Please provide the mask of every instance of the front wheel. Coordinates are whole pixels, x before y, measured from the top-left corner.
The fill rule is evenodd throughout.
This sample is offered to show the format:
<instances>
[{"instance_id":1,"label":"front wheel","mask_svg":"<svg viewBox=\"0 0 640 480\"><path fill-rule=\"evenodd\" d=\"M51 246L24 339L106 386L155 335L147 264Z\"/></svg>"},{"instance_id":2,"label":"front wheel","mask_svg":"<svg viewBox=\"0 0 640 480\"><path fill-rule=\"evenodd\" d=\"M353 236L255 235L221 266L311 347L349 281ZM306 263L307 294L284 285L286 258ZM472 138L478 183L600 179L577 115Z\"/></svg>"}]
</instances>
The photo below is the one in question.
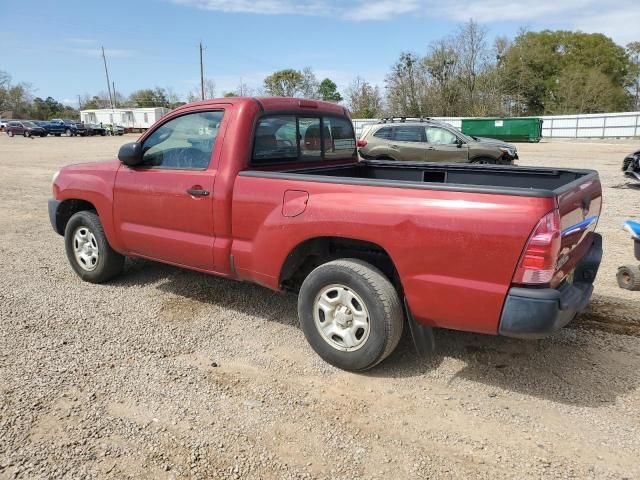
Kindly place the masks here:
<instances>
[{"instance_id":1,"label":"front wheel","mask_svg":"<svg viewBox=\"0 0 640 480\"><path fill-rule=\"evenodd\" d=\"M113 250L109 244L97 213L89 211L82 211L73 215L69 220L65 229L65 245L67 257L73 269L83 280L93 283L102 283L109 280L121 272L124 262L124 256Z\"/></svg>"},{"instance_id":2,"label":"front wheel","mask_svg":"<svg viewBox=\"0 0 640 480\"><path fill-rule=\"evenodd\" d=\"M309 274L301 286L298 301L298 311L301 327L307 340L318 355L330 364L342 369L354 371L363 371L373 367L390 355L397 345L402 334L404 319L403 311L397 291L381 271L366 262L356 259L343 259L329 262L318 267Z\"/></svg>"},{"instance_id":3,"label":"front wheel","mask_svg":"<svg viewBox=\"0 0 640 480\"><path fill-rule=\"evenodd\" d=\"M72 132L71 129L67 128L65 131L66 136L70 137L72 136Z\"/></svg>"},{"instance_id":4,"label":"front wheel","mask_svg":"<svg viewBox=\"0 0 640 480\"><path fill-rule=\"evenodd\" d=\"M27 138L31 136L31 133L27 131L26 130L23 134L24 137Z\"/></svg>"}]
</instances>

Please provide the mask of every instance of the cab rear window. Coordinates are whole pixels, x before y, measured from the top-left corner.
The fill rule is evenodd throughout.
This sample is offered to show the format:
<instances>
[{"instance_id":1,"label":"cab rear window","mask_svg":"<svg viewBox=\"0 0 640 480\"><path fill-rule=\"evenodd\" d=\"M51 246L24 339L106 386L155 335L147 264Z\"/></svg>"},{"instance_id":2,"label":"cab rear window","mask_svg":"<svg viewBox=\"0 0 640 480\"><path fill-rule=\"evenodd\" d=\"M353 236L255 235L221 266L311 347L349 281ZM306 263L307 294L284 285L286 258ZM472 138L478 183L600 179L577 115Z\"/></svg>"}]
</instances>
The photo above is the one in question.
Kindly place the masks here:
<instances>
[{"instance_id":1,"label":"cab rear window","mask_svg":"<svg viewBox=\"0 0 640 480\"><path fill-rule=\"evenodd\" d=\"M347 118L333 116L291 115L273 115L260 118L255 131L252 159L252 165L283 163L290 163L296 161L320 161L326 159L333 159L350 158L356 156L356 148L355 137L352 124Z\"/></svg>"}]
</instances>

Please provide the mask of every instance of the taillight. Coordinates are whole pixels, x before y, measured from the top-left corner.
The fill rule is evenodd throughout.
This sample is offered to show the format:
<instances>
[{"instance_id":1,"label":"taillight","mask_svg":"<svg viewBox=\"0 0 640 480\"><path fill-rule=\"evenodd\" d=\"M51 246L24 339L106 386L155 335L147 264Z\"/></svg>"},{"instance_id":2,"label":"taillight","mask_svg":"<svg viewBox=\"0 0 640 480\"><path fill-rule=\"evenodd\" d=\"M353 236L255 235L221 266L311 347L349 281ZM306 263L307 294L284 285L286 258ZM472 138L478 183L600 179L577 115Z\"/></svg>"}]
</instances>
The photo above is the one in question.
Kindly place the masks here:
<instances>
[{"instance_id":1,"label":"taillight","mask_svg":"<svg viewBox=\"0 0 640 480\"><path fill-rule=\"evenodd\" d=\"M357 141L357 146L358 148L362 148L366 146L368 141L360 139L358 140Z\"/></svg>"},{"instance_id":2,"label":"taillight","mask_svg":"<svg viewBox=\"0 0 640 480\"><path fill-rule=\"evenodd\" d=\"M513 281L514 283L523 284L546 284L550 282L556 271L556 266L561 244L560 219L559 210L554 210L542 218L535 228L528 241L524 251L520 259Z\"/></svg>"}]
</instances>

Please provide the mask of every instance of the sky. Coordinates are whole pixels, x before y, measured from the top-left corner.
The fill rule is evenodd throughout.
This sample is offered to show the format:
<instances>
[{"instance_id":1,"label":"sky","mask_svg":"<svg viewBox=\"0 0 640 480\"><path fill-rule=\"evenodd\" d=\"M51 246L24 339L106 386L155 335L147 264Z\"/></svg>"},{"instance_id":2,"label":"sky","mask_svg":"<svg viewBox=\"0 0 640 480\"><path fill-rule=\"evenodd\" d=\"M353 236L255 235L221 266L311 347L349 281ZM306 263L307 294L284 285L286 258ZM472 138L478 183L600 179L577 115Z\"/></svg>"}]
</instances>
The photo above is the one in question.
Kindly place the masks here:
<instances>
[{"instance_id":1,"label":"sky","mask_svg":"<svg viewBox=\"0 0 640 480\"><path fill-rule=\"evenodd\" d=\"M236 88L241 80L251 88L260 88L264 77L279 69L312 67L319 80L329 76L343 92L357 75L384 88L384 77L403 50L425 54L430 43L451 34L462 23L472 18L486 29L490 40L499 34L514 38L519 30L566 29L605 33L621 45L640 40L640 0L549 0L523 1L497 0L299 0L106 0L20 1L0 0L0 69L9 73L15 82L29 82L36 96L51 97L77 107L78 95L107 92L100 47L105 48L111 78L118 91L127 95L137 89L161 86L182 96L199 86L199 41L203 42L205 76L215 81L218 96Z\"/></svg>"}]
</instances>

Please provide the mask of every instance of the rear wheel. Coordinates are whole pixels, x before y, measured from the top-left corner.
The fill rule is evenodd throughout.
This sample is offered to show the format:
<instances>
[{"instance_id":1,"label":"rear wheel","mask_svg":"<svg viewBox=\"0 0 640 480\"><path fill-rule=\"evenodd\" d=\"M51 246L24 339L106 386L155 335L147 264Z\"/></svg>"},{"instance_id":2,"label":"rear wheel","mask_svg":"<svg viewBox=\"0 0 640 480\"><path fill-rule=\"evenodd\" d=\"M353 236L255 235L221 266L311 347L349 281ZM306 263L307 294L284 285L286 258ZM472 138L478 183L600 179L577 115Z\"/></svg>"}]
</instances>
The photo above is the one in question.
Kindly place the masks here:
<instances>
[{"instance_id":1,"label":"rear wheel","mask_svg":"<svg viewBox=\"0 0 640 480\"><path fill-rule=\"evenodd\" d=\"M83 280L93 283L104 283L121 272L125 257L112 249L106 237L98 215L90 211L81 211L71 217L65 229L65 245L67 257L73 269Z\"/></svg>"},{"instance_id":2,"label":"rear wheel","mask_svg":"<svg viewBox=\"0 0 640 480\"><path fill-rule=\"evenodd\" d=\"M396 347L402 334L404 319L402 306L397 292L389 280L376 267L357 259L343 259L329 262L318 267L309 274L301 286L298 301L298 312L302 329L309 343L319 356L332 365L345 370L360 371L372 368L391 354Z\"/></svg>"},{"instance_id":3,"label":"rear wheel","mask_svg":"<svg viewBox=\"0 0 640 480\"><path fill-rule=\"evenodd\" d=\"M9 137L13 137L14 136L14 132L10 130L7 133Z\"/></svg>"},{"instance_id":4,"label":"rear wheel","mask_svg":"<svg viewBox=\"0 0 640 480\"><path fill-rule=\"evenodd\" d=\"M69 137L73 136L72 135L72 133L71 129L67 128L65 131L65 135Z\"/></svg>"},{"instance_id":5,"label":"rear wheel","mask_svg":"<svg viewBox=\"0 0 640 480\"><path fill-rule=\"evenodd\" d=\"M636 291L640 290L640 266L634 265L627 265L618 268L618 271L616 276L619 287L625 289L629 290Z\"/></svg>"}]
</instances>

